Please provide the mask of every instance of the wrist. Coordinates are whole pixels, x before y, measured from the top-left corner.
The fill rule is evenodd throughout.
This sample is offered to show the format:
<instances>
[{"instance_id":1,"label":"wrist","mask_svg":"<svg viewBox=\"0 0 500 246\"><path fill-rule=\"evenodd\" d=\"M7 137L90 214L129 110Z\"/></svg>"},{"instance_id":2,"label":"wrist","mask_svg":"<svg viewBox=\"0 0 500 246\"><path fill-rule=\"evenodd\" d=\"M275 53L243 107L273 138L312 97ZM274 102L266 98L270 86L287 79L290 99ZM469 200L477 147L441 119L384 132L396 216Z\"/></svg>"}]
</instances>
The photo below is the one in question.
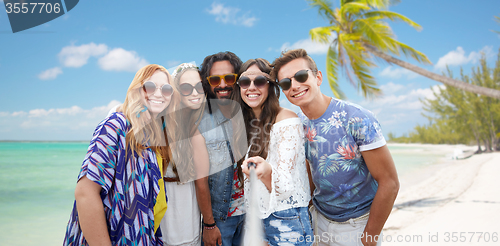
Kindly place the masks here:
<instances>
[{"instance_id":1,"label":"wrist","mask_svg":"<svg viewBox=\"0 0 500 246\"><path fill-rule=\"evenodd\" d=\"M204 228L209 229L207 228L214 229L212 228L216 226L216 222L215 221L212 223L206 223L203 221L202 220L202 224Z\"/></svg>"}]
</instances>

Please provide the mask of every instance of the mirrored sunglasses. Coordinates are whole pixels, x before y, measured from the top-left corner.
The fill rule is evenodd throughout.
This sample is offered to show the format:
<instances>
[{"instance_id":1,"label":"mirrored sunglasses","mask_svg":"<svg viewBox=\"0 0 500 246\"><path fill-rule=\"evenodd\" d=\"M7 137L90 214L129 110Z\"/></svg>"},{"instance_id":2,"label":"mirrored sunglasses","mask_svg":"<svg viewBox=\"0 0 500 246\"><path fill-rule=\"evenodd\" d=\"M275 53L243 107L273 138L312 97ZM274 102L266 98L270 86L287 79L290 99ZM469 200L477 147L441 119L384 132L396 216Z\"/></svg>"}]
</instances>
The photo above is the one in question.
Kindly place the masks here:
<instances>
[{"instance_id":1,"label":"mirrored sunglasses","mask_svg":"<svg viewBox=\"0 0 500 246\"><path fill-rule=\"evenodd\" d=\"M198 94L204 94L203 85L202 87L202 82L198 82L194 86L188 83L184 83L179 85L179 89L181 94L184 96L188 96L192 94L194 89L196 90Z\"/></svg>"},{"instance_id":2,"label":"mirrored sunglasses","mask_svg":"<svg viewBox=\"0 0 500 246\"><path fill-rule=\"evenodd\" d=\"M267 83L269 83L268 79L264 76L262 75L258 75L253 81L255 87L259 88L259 89L264 87ZM245 76L243 76L239 78L238 82L237 82L240 87L240 88L245 89L249 88L252 82L249 77Z\"/></svg>"},{"instance_id":3,"label":"mirrored sunglasses","mask_svg":"<svg viewBox=\"0 0 500 246\"><path fill-rule=\"evenodd\" d=\"M155 83L151 81L148 81L144 83L142 87L144 91L148 96L154 94L158 88L161 92L164 97L168 97L172 95L173 91L173 90L172 86L168 84L165 84L160 88L159 89Z\"/></svg>"}]
</instances>

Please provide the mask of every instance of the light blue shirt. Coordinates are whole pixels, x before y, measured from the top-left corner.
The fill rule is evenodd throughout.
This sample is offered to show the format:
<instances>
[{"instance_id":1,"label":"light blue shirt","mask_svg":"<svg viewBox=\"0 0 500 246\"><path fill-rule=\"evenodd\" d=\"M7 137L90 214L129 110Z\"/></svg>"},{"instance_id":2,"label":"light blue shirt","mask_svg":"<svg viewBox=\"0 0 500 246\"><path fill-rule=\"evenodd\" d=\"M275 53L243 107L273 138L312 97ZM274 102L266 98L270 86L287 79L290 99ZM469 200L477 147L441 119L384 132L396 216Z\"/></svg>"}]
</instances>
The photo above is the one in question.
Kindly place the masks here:
<instances>
[{"instance_id":1,"label":"light blue shirt","mask_svg":"<svg viewBox=\"0 0 500 246\"><path fill-rule=\"evenodd\" d=\"M311 121L301 111L299 115L303 124L307 139L306 146L306 157L310 161L313 180L316 187L313 198L313 203L319 212L331 220L341 222L358 217L368 212L378 187L377 183L371 175L360 152L383 147L386 143L382 134L379 122L371 112L357 105L333 98L323 116Z\"/></svg>"}]
</instances>

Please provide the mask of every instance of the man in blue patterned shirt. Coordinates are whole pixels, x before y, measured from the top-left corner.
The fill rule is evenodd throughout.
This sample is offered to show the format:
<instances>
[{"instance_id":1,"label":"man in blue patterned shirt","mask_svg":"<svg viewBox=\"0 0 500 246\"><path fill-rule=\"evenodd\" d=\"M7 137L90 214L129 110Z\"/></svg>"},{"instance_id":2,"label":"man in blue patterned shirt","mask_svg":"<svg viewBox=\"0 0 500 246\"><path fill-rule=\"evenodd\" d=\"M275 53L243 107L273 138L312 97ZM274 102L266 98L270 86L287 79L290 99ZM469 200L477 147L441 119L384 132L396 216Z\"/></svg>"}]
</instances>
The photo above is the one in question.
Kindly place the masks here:
<instances>
[{"instance_id":1,"label":"man in blue patterned shirt","mask_svg":"<svg viewBox=\"0 0 500 246\"><path fill-rule=\"evenodd\" d=\"M283 92L291 103L301 108L299 116L302 120L307 138L306 155L310 163L311 177L315 187L313 194L311 212L315 236L313 240L320 245L380 245L379 236L390 213L399 189L399 183L395 166L381 131L379 122L371 112L357 105L324 95L320 90L323 77L312 59L303 48L284 52L274 62L272 76L277 79Z\"/></svg>"}]
</instances>

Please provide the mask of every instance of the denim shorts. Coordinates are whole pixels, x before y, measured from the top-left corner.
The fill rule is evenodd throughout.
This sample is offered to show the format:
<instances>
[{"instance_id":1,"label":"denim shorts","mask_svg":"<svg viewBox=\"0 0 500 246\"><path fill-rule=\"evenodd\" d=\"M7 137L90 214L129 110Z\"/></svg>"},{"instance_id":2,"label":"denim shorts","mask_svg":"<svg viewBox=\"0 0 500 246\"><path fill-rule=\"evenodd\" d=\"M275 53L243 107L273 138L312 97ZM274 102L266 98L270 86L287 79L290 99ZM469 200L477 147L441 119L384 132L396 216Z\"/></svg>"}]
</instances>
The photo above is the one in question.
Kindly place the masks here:
<instances>
[{"instance_id":1,"label":"denim shorts","mask_svg":"<svg viewBox=\"0 0 500 246\"><path fill-rule=\"evenodd\" d=\"M307 207L300 207L298 208L292 208L272 213L269 217L263 220L265 233L265 239L271 246L278 245L297 245L306 246L312 245L313 232L309 214Z\"/></svg>"}]
</instances>

